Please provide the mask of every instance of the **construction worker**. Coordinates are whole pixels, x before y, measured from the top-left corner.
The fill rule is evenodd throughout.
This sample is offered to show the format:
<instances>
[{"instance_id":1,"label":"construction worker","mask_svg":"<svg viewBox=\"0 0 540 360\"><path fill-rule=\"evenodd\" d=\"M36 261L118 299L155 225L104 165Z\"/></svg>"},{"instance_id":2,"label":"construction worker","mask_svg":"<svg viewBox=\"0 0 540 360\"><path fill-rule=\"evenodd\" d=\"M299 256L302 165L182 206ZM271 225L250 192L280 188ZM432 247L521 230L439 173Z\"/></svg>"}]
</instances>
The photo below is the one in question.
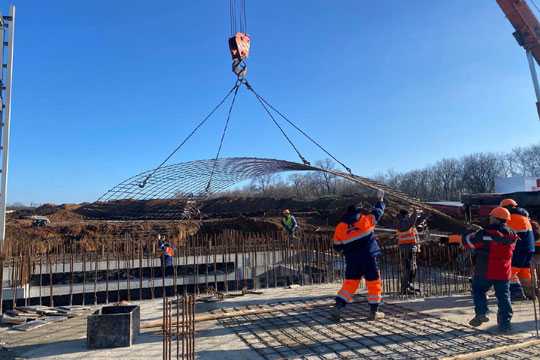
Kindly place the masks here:
<instances>
[{"instance_id":1,"label":"construction worker","mask_svg":"<svg viewBox=\"0 0 540 360\"><path fill-rule=\"evenodd\" d=\"M472 326L476 327L490 320L487 316L488 309L486 292L493 286L498 303L497 323L501 332L507 332L511 330L512 310L510 296L510 286L512 254L519 237L505 225L511 218L510 212L502 207L497 207L490 212L489 225L483 229L467 234L463 238L464 247L475 250L475 261L472 285L473 298L475 307L475 317L468 323Z\"/></svg>"},{"instance_id":2,"label":"construction worker","mask_svg":"<svg viewBox=\"0 0 540 360\"><path fill-rule=\"evenodd\" d=\"M499 205L505 208L511 213L511 219L507 222L508 227L516 233L519 237L516 247L513 254L512 263L512 277L510 286L511 300L522 300L533 297L534 293L532 289L532 278L530 269L531 261L534 255L535 249L535 241L532 226L530 222L529 215L525 209L518 207L518 203L512 199L503 199Z\"/></svg>"},{"instance_id":3,"label":"construction worker","mask_svg":"<svg viewBox=\"0 0 540 360\"><path fill-rule=\"evenodd\" d=\"M369 320L384 318L384 313L378 311L382 298L382 285L377 261L381 251L374 234L375 226L383 215L385 206L383 200L384 192L378 191L378 201L372 209L359 209L354 206L349 206L336 228L333 239L334 250L344 254L346 265L345 279L341 288L337 293L335 306L332 315L335 320L339 321L343 310L347 304L353 302L353 296L356 292L363 276L365 278L367 287L367 297L370 308Z\"/></svg>"},{"instance_id":4,"label":"construction worker","mask_svg":"<svg viewBox=\"0 0 540 360\"><path fill-rule=\"evenodd\" d=\"M290 238L294 237L294 235L298 228L298 224L296 219L295 218L291 213L289 209L284 209L282 215L283 213L283 216L281 220L282 225L286 231L289 235Z\"/></svg>"},{"instance_id":5,"label":"construction worker","mask_svg":"<svg viewBox=\"0 0 540 360\"><path fill-rule=\"evenodd\" d=\"M417 266L416 260L419 249L419 245L418 232L416 227L416 223L419 217L416 210L411 212L402 208L398 215L396 227L398 244L400 253L401 277L401 294L415 294L416 291L413 284L416 276Z\"/></svg>"},{"instance_id":6,"label":"construction worker","mask_svg":"<svg viewBox=\"0 0 540 360\"><path fill-rule=\"evenodd\" d=\"M161 267L165 269L166 272L168 272L167 269L168 268L173 266L174 250L170 243L166 241L165 240L161 235L158 235L158 242L160 249L162 253L161 258Z\"/></svg>"},{"instance_id":7,"label":"construction worker","mask_svg":"<svg viewBox=\"0 0 540 360\"><path fill-rule=\"evenodd\" d=\"M537 283L532 285L536 293L537 298L540 297L540 279L538 279L540 260L540 225L536 220L531 220L531 223L535 240L535 254L533 259L533 263L536 274L535 278L536 278Z\"/></svg>"}]
</instances>

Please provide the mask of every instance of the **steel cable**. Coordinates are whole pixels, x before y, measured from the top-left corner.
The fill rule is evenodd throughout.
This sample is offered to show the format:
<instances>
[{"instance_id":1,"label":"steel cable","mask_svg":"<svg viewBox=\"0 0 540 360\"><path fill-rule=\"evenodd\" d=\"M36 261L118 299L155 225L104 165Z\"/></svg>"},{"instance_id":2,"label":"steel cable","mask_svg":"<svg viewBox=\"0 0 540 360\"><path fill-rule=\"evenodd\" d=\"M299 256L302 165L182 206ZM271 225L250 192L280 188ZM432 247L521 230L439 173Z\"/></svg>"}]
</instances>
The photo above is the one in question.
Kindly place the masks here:
<instances>
[{"instance_id":1,"label":"steel cable","mask_svg":"<svg viewBox=\"0 0 540 360\"><path fill-rule=\"evenodd\" d=\"M218 158L221 152L224 141L225 136L227 131L230 120L231 114L234 107L240 85L241 83L237 82L233 97L229 108L224 128L221 137L219 146L215 158L210 175L208 183L206 188L206 192L209 192L212 180L215 170Z\"/></svg>"},{"instance_id":2,"label":"steel cable","mask_svg":"<svg viewBox=\"0 0 540 360\"><path fill-rule=\"evenodd\" d=\"M264 98L256 92L250 84L245 81L244 83L249 90L256 96L259 101L263 103L267 106L281 117L309 140L330 157L344 168L352 175L352 170L328 151L319 143L299 127L287 117L277 109Z\"/></svg>"},{"instance_id":3,"label":"steel cable","mask_svg":"<svg viewBox=\"0 0 540 360\"><path fill-rule=\"evenodd\" d=\"M232 93L237 89L238 85L236 82L235 84L222 100L214 107L211 111L192 131L160 164L147 176L139 186L139 187L143 188L151 177L182 147L199 129L223 104Z\"/></svg>"}]
</instances>

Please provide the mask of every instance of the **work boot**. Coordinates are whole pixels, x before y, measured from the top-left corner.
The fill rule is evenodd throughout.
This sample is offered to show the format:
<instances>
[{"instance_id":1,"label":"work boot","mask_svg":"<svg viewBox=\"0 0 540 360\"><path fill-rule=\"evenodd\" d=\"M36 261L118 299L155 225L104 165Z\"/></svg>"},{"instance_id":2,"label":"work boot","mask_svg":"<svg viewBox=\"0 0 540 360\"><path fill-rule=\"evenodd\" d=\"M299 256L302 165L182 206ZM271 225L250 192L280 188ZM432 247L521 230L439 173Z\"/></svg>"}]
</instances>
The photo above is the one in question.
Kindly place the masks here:
<instances>
[{"instance_id":1,"label":"work boot","mask_svg":"<svg viewBox=\"0 0 540 360\"><path fill-rule=\"evenodd\" d=\"M475 327L477 327L481 325L481 324L489 321L489 318L485 315L476 315L473 319L469 321L469 325Z\"/></svg>"},{"instance_id":2,"label":"work boot","mask_svg":"<svg viewBox=\"0 0 540 360\"><path fill-rule=\"evenodd\" d=\"M341 319L344 306L340 304L336 304L332 309L331 312L331 316L334 321L339 322Z\"/></svg>"},{"instance_id":3,"label":"work boot","mask_svg":"<svg viewBox=\"0 0 540 360\"><path fill-rule=\"evenodd\" d=\"M525 295L527 299L532 300L534 297L535 299L535 293L534 289L530 286L523 286L524 295Z\"/></svg>"},{"instance_id":4,"label":"work boot","mask_svg":"<svg viewBox=\"0 0 540 360\"><path fill-rule=\"evenodd\" d=\"M512 283L510 286L510 292L511 300L512 302L516 301L520 301L527 300L527 298L525 295L523 287L518 283Z\"/></svg>"},{"instance_id":5,"label":"work boot","mask_svg":"<svg viewBox=\"0 0 540 360\"><path fill-rule=\"evenodd\" d=\"M510 333L512 331L512 327L510 323L506 324L499 324L498 329L499 333L504 333L502 334Z\"/></svg>"},{"instance_id":6,"label":"work boot","mask_svg":"<svg viewBox=\"0 0 540 360\"><path fill-rule=\"evenodd\" d=\"M370 313L368 317L368 320L371 321L383 319L385 316L385 314L383 312L379 311L370 311Z\"/></svg>"}]
</instances>

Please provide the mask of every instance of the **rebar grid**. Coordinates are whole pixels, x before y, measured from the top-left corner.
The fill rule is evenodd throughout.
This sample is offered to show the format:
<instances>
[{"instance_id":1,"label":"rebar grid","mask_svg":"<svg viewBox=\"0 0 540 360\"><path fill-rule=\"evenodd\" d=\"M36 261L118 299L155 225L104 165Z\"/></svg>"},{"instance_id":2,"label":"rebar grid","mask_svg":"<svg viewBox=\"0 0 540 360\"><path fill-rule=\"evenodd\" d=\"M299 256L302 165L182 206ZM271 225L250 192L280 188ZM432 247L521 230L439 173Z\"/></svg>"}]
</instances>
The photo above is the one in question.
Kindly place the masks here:
<instances>
[{"instance_id":1,"label":"rebar grid","mask_svg":"<svg viewBox=\"0 0 540 360\"><path fill-rule=\"evenodd\" d=\"M179 219L190 218L193 206L192 202L226 190L243 181L262 176L286 172L301 171L312 171L323 172L346 180L368 189L385 191L386 197L432 213L444 218L460 227L465 228L465 223L447 215L412 197L383 184L364 177L325 168L282 160L246 157L193 161L165 166L152 170L148 170L124 181L109 190L87 209L90 213L94 210L97 214L102 210L112 206L123 206L135 200L141 201L140 206L145 209L144 216L135 212L126 217L132 218ZM183 199L183 203L176 202L173 206L151 201L160 199Z\"/></svg>"},{"instance_id":2,"label":"rebar grid","mask_svg":"<svg viewBox=\"0 0 540 360\"><path fill-rule=\"evenodd\" d=\"M134 200L189 198L203 197L215 193L220 192L239 182L261 176L290 171L313 171L319 168L282 160L253 158L244 158L222 158L215 160L201 160L165 166L158 169L147 182L145 186L141 186L143 182L154 170L149 170L123 181L99 198L97 202L129 199ZM207 192L207 185L213 170L214 169L211 185Z\"/></svg>"},{"instance_id":3,"label":"rebar grid","mask_svg":"<svg viewBox=\"0 0 540 360\"><path fill-rule=\"evenodd\" d=\"M370 309L365 302L354 303L347 307L345 318L339 323L333 321L329 311L333 302L329 299L317 299L315 300L300 300L285 303L298 305L296 310L284 312L278 308L286 302L262 305L258 308L275 308L275 312L264 312L228 318L220 321L224 326L231 329L251 348L261 357L265 359L385 359L436 359L442 357L481 351L517 342L517 340L477 330L455 322L410 310L404 307L388 303L383 306L386 316L383 320L371 322L366 321Z\"/></svg>"}]
</instances>

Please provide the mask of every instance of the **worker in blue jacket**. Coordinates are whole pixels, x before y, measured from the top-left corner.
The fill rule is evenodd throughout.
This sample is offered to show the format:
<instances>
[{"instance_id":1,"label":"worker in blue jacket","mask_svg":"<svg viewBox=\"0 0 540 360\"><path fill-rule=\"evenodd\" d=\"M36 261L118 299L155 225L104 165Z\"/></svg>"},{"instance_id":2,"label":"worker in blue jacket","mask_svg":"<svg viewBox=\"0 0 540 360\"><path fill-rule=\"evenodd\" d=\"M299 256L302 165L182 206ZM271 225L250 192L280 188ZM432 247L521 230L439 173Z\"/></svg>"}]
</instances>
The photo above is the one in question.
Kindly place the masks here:
<instances>
[{"instance_id":1,"label":"worker in blue jacket","mask_svg":"<svg viewBox=\"0 0 540 360\"><path fill-rule=\"evenodd\" d=\"M385 314L379 311L379 306L382 301L382 284L378 264L378 257L382 253L374 233L376 225L383 215L385 206L383 200L384 192L378 191L378 201L371 210L359 209L351 205L341 219L335 230L333 241L334 249L344 255L346 263L345 279L335 299L336 303L332 313L334 319L339 322L343 310L347 304L353 302L353 297L359 286L361 279L365 277L367 288L367 298L370 308L369 321L383 318Z\"/></svg>"},{"instance_id":2,"label":"worker in blue jacket","mask_svg":"<svg viewBox=\"0 0 540 360\"><path fill-rule=\"evenodd\" d=\"M503 199L499 205L510 211L511 217L506 225L519 236L512 258L512 276L510 286L510 291L512 300L522 300L533 297L534 293L532 285L532 276L530 268L535 251L535 239L532 226L530 221L528 212L525 209L518 207L518 203L512 199Z\"/></svg>"}]
</instances>

